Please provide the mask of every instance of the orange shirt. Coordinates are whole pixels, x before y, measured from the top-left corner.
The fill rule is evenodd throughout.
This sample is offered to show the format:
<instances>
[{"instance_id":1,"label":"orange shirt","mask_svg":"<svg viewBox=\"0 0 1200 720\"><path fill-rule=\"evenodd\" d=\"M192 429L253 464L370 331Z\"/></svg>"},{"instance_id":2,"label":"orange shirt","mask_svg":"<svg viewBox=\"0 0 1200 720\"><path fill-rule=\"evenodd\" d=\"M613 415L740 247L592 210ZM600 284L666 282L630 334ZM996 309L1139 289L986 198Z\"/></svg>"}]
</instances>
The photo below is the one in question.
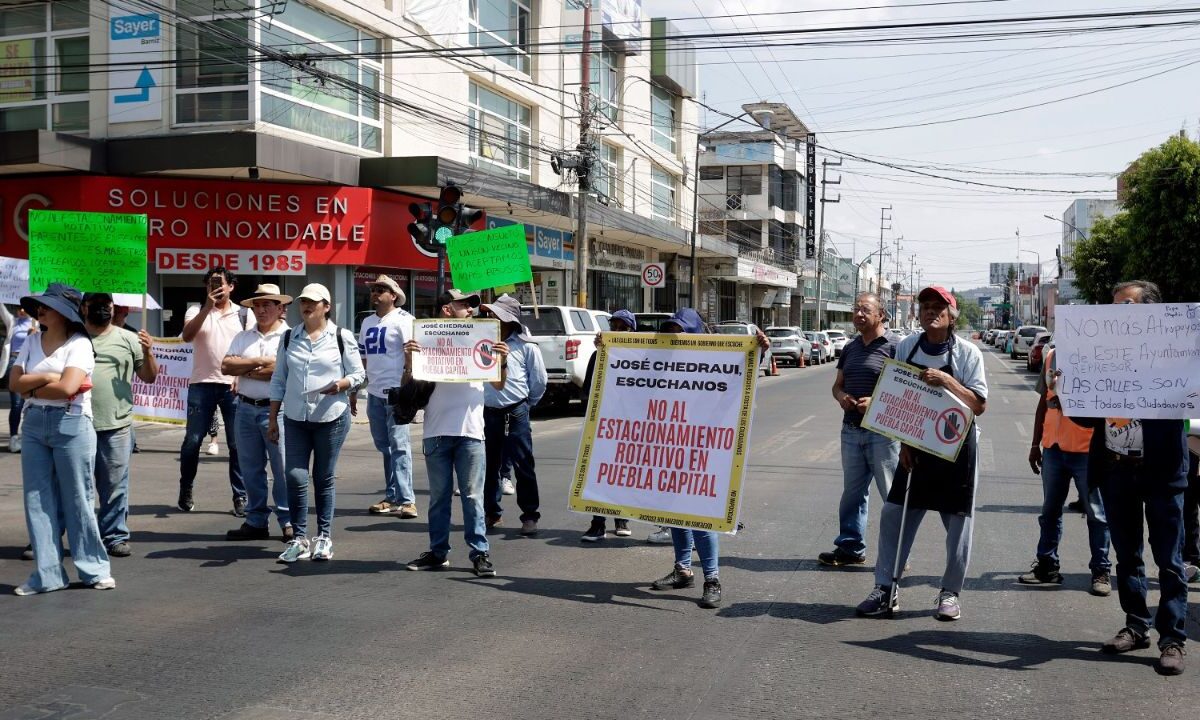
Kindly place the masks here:
<instances>
[{"instance_id":1,"label":"orange shirt","mask_svg":"<svg viewBox=\"0 0 1200 720\"><path fill-rule=\"evenodd\" d=\"M1057 399L1054 354L1054 350L1047 350L1044 358L1042 375L1039 379L1038 388L1044 392L1047 403L1047 407L1043 423L1042 447L1048 449L1057 445L1062 452L1085 453L1089 451L1093 432L1092 428L1085 428L1065 418Z\"/></svg>"}]
</instances>

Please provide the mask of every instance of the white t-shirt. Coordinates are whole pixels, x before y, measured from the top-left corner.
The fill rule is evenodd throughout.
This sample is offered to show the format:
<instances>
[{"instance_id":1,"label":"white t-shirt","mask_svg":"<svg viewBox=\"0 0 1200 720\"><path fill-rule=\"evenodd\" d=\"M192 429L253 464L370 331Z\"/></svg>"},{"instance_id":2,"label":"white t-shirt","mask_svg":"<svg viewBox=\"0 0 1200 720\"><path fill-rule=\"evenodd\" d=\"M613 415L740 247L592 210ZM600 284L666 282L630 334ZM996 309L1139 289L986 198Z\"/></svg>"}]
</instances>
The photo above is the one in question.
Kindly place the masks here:
<instances>
[{"instance_id":1,"label":"white t-shirt","mask_svg":"<svg viewBox=\"0 0 1200 720\"><path fill-rule=\"evenodd\" d=\"M260 357L276 358L283 335L290 327L285 323L280 323L278 327L265 335L261 334L257 328L243 331L235 336L226 355L245 358ZM270 381L259 380L244 376L238 376L238 393L255 400L269 399Z\"/></svg>"},{"instance_id":2,"label":"white t-shirt","mask_svg":"<svg viewBox=\"0 0 1200 720\"><path fill-rule=\"evenodd\" d=\"M95 357L93 347L86 335L75 334L49 356L45 356L42 348L41 335L35 335L26 342L22 348L15 364L22 367L24 374L34 374L51 372L61 374L69 367L79 368L85 372L89 385L95 366ZM50 407L66 407L70 414L81 414L92 417L90 389L79 393L69 400L50 400L38 398L27 398L25 402L30 405Z\"/></svg>"},{"instance_id":3,"label":"white t-shirt","mask_svg":"<svg viewBox=\"0 0 1200 720\"><path fill-rule=\"evenodd\" d=\"M425 409L423 432L425 438L444 436L466 437L483 440L484 436L484 388L481 382L472 383L438 383Z\"/></svg>"},{"instance_id":4,"label":"white t-shirt","mask_svg":"<svg viewBox=\"0 0 1200 720\"><path fill-rule=\"evenodd\" d=\"M370 395L386 399L386 389L400 387L405 368L404 343L412 337L413 325L413 316L405 311L397 308L383 317L373 314L363 320L358 340L360 354L364 356L368 381L367 390Z\"/></svg>"}]
</instances>

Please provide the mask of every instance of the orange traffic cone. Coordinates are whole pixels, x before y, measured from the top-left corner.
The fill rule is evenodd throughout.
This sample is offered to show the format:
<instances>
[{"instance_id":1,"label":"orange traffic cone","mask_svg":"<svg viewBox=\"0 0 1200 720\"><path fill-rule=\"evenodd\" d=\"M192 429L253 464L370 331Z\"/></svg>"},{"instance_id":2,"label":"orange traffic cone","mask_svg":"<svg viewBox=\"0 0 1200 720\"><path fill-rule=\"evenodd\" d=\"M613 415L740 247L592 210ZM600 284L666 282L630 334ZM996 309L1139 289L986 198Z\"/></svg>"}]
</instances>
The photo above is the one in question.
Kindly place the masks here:
<instances>
[{"instance_id":1,"label":"orange traffic cone","mask_svg":"<svg viewBox=\"0 0 1200 720\"><path fill-rule=\"evenodd\" d=\"M771 357L770 376L776 376L779 374L778 370L777 361L773 353Z\"/></svg>"}]
</instances>

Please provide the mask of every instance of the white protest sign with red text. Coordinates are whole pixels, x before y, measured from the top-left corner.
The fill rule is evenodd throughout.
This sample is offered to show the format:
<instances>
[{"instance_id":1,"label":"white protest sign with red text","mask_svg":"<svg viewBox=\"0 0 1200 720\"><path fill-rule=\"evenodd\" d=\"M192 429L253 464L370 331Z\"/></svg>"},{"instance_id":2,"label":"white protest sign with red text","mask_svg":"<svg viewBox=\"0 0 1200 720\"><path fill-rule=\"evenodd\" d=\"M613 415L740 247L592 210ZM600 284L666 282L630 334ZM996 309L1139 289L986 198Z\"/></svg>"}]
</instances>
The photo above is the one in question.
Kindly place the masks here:
<instances>
[{"instance_id":1,"label":"white protest sign with red text","mask_svg":"<svg viewBox=\"0 0 1200 720\"><path fill-rule=\"evenodd\" d=\"M437 382L491 382L500 380L500 365L492 354L492 346L499 340L500 322L494 319L426 319L413 321L413 338L421 347L421 352L413 354L413 379Z\"/></svg>"},{"instance_id":2,"label":"white protest sign with red text","mask_svg":"<svg viewBox=\"0 0 1200 720\"><path fill-rule=\"evenodd\" d=\"M154 422L185 426L187 419L187 398L193 360L193 346L179 338L154 338L152 351L158 368L155 384L146 384L134 374L133 383L134 405L134 419L143 422Z\"/></svg>"},{"instance_id":3,"label":"white protest sign with red text","mask_svg":"<svg viewBox=\"0 0 1200 720\"><path fill-rule=\"evenodd\" d=\"M591 396L569 500L570 509L579 513L608 515L669 526L731 533L736 531L753 406L758 350L755 338L742 336L605 333L597 358Z\"/></svg>"},{"instance_id":4,"label":"white protest sign with red text","mask_svg":"<svg viewBox=\"0 0 1200 720\"><path fill-rule=\"evenodd\" d=\"M961 400L942 388L930 386L920 379L921 368L890 359L886 360L862 423L862 427L950 461L955 461L974 418L973 414Z\"/></svg>"}]
</instances>

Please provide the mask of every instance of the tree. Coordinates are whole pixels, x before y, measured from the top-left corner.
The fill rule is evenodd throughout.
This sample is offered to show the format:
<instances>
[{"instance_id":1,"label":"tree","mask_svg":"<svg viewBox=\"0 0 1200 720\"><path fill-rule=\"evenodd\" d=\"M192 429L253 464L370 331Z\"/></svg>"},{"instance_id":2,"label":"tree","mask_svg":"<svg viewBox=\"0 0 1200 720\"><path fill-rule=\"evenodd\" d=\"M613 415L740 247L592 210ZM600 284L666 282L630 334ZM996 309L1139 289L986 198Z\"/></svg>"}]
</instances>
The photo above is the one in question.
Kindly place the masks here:
<instances>
[{"instance_id":1,"label":"tree","mask_svg":"<svg viewBox=\"0 0 1200 720\"><path fill-rule=\"evenodd\" d=\"M1133 279L1149 280L1159 285L1166 301L1193 301L1200 297L1200 252L1197 241L1200 236L1200 144L1185 137L1176 136L1143 154L1125 175L1126 195L1123 200L1123 210L1111 219L1096 222L1088 239L1081 238L1069 261L1076 273L1081 295L1091 302L1107 302L1111 297L1111 287L1117 282Z\"/></svg>"},{"instance_id":2,"label":"tree","mask_svg":"<svg viewBox=\"0 0 1200 720\"><path fill-rule=\"evenodd\" d=\"M956 328L960 329L969 326L977 328L981 326L981 310L977 302L966 300L963 296L952 289L951 292L956 301L956 305L959 310L959 315L956 322Z\"/></svg>"}]
</instances>

